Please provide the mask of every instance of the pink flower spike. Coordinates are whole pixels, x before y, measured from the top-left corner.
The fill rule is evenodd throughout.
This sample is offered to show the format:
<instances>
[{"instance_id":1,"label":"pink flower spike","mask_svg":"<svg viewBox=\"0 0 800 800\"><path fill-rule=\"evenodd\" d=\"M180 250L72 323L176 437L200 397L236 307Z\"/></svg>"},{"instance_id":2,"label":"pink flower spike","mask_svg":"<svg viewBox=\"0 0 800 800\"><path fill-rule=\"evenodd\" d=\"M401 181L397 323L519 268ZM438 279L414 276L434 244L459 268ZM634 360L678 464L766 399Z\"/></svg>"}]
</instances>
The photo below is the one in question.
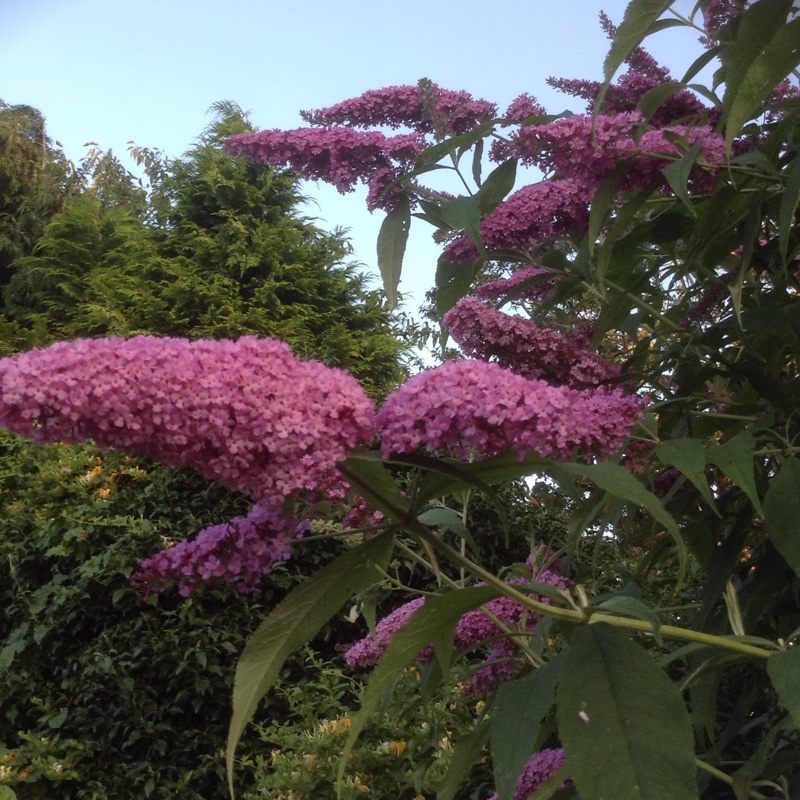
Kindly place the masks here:
<instances>
[{"instance_id":1,"label":"pink flower spike","mask_svg":"<svg viewBox=\"0 0 800 800\"><path fill-rule=\"evenodd\" d=\"M609 454L619 447L630 428L641 414L644 401L635 395L626 395L622 390L603 387L581 391L563 386L552 386L541 380L529 380L495 364L479 361L452 361L417 375L389 396L375 419L384 457L411 452L421 447L430 452L443 449L465 458L472 450L487 457L512 449L522 458L532 450L546 457L569 458L575 452L598 455Z\"/></svg>"},{"instance_id":2,"label":"pink flower spike","mask_svg":"<svg viewBox=\"0 0 800 800\"><path fill-rule=\"evenodd\" d=\"M69 443L93 439L100 448L114 447L130 453L151 456L171 466L187 465L233 489L244 491L258 501L277 502L327 476L354 446L372 440L374 406L352 375L314 361L304 362L294 357L286 344L275 340L244 337L238 340L202 341L141 336L130 339L77 340L0 359L0 427L47 443L59 439Z\"/></svg>"}]
</instances>

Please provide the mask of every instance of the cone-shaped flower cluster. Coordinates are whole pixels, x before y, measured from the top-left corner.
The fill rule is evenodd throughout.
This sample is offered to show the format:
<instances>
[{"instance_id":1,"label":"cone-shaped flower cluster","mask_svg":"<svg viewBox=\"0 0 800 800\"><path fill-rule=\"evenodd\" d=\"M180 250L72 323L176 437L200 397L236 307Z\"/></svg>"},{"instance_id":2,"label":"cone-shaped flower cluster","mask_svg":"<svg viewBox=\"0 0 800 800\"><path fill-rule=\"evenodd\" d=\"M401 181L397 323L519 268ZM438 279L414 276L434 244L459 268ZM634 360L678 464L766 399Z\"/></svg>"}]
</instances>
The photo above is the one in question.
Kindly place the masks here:
<instances>
[{"instance_id":1,"label":"cone-shaped flower cluster","mask_svg":"<svg viewBox=\"0 0 800 800\"><path fill-rule=\"evenodd\" d=\"M584 341L575 341L557 331L539 327L528 319L503 313L472 297L466 297L459 301L443 318L450 334L468 356L492 361L528 379L543 379L554 385L567 385L577 389L596 387L605 383L619 375L619 368L605 359L586 350Z\"/></svg>"},{"instance_id":2,"label":"cone-shaped flower cluster","mask_svg":"<svg viewBox=\"0 0 800 800\"><path fill-rule=\"evenodd\" d=\"M420 446L430 452L441 449L450 449L465 457L473 450L487 457L512 448L521 458L533 450L543 456L570 457L576 451L601 455L614 452L641 413L642 398L623 394L622 390L603 387L582 391L562 386L552 386L542 380L529 380L495 364L481 361L464 360L449 362L417 375L389 396L376 418L384 455L411 453Z\"/></svg>"},{"instance_id":3,"label":"cone-shaped flower cluster","mask_svg":"<svg viewBox=\"0 0 800 800\"><path fill-rule=\"evenodd\" d=\"M256 590L260 578L271 569L275 562L288 560L291 554L291 543L307 529L307 525L261 505L256 505L246 516L204 529L192 540L186 539L146 560L141 561L131 581L133 586L144 587L151 593L177 584L181 595L189 597L201 583L231 583L244 593Z\"/></svg>"},{"instance_id":4,"label":"cone-shaped flower cluster","mask_svg":"<svg viewBox=\"0 0 800 800\"><path fill-rule=\"evenodd\" d=\"M0 426L37 440L75 442L93 439L100 448L115 447L127 452L154 457L171 466L189 465L205 476L275 507L294 491L308 487L330 472L353 446L372 439L374 406L355 379L346 372L295 358L285 343L250 336L234 341L198 341L142 336L131 339L79 340L0 359Z\"/></svg>"},{"instance_id":5,"label":"cone-shaped flower cluster","mask_svg":"<svg viewBox=\"0 0 800 800\"><path fill-rule=\"evenodd\" d=\"M483 122L491 120L496 114L496 107L493 103L473 98L468 92L445 90L430 82L424 81L417 85L392 86L376 90L370 90L355 98L349 99L330 107L301 113L305 121L314 126L346 126L356 128L387 126L394 129L405 127L421 133L430 133L434 131L433 115L446 118L448 133L460 134Z\"/></svg>"}]
</instances>

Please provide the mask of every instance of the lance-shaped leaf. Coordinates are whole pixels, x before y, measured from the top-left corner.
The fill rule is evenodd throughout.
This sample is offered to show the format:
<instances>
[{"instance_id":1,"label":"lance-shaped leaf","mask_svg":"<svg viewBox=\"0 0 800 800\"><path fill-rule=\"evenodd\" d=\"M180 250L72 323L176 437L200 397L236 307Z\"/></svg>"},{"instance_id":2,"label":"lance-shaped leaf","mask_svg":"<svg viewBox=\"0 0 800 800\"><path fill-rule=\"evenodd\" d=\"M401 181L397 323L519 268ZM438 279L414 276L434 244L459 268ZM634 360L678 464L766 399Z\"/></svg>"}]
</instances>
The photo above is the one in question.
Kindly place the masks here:
<instances>
[{"instance_id":1,"label":"lance-shaped leaf","mask_svg":"<svg viewBox=\"0 0 800 800\"><path fill-rule=\"evenodd\" d=\"M500 204L513 188L515 181L517 164L516 159L509 159L503 163L490 173L481 187L479 192L481 217L485 218Z\"/></svg>"},{"instance_id":2,"label":"lance-shaped leaf","mask_svg":"<svg viewBox=\"0 0 800 800\"><path fill-rule=\"evenodd\" d=\"M800 18L786 23L787 13L792 4L792 0L761 0L753 4L742 17L737 37L726 65L726 91L723 100L723 119L725 125L728 150L746 122L760 112L763 103L770 97L775 86L783 80L800 62Z\"/></svg>"},{"instance_id":3,"label":"lance-shaped leaf","mask_svg":"<svg viewBox=\"0 0 800 800\"><path fill-rule=\"evenodd\" d=\"M392 535L381 534L346 553L297 586L269 615L248 641L236 668L233 695L233 709L227 744L227 766L230 792L233 798L233 770L235 751L242 732L251 719L259 702L274 684L287 657L294 651L308 643L352 595L370 586L380 576L377 567L386 568L395 542Z\"/></svg>"},{"instance_id":4,"label":"lance-shaped leaf","mask_svg":"<svg viewBox=\"0 0 800 800\"><path fill-rule=\"evenodd\" d=\"M691 171L702 146L702 142L697 142L679 159L664 167L661 171L675 194L693 215L697 215L692 205L688 190L688 182Z\"/></svg>"},{"instance_id":5,"label":"lance-shaped leaf","mask_svg":"<svg viewBox=\"0 0 800 800\"><path fill-rule=\"evenodd\" d=\"M706 460L705 449L701 441L688 437L664 441L655 448L656 455L661 462L675 467L694 485L711 508L719 517L708 483L705 473Z\"/></svg>"},{"instance_id":6,"label":"lance-shaped leaf","mask_svg":"<svg viewBox=\"0 0 800 800\"><path fill-rule=\"evenodd\" d=\"M379 510L394 520L399 520L404 518L408 509L408 501L403 496L400 488L376 453L368 452L361 453L355 452L339 465L339 470L361 497L369 502L375 509Z\"/></svg>"},{"instance_id":7,"label":"lance-shaped leaf","mask_svg":"<svg viewBox=\"0 0 800 800\"><path fill-rule=\"evenodd\" d=\"M671 0L633 0L627 6L622 23L618 28L611 48L604 62L604 74L605 82L595 103L595 108L600 109L604 95L615 73L620 66L652 29L658 18L670 5Z\"/></svg>"},{"instance_id":8,"label":"lance-shaped leaf","mask_svg":"<svg viewBox=\"0 0 800 800\"><path fill-rule=\"evenodd\" d=\"M716 465L738 486L743 490L759 514L764 515L755 484L753 454L755 447L755 440L749 432L743 431L718 447L708 448L707 457L708 462Z\"/></svg>"},{"instance_id":9,"label":"lance-shaped leaf","mask_svg":"<svg viewBox=\"0 0 800 800\"><path fill-rule=\"evenodd\" d=\"M773 654L767 662L767 671L778 696L779 702L789 713L795 728L800 728L800 649L796 648Z\"/></svg>"},{"instance_id":10,"label":"lance-shaped leaf","mask_svg":"<svg viewBox=\"0 0 800 800\"><path fill-rule=\"evenodd\" d=\"M613 496L633 503L644 508L674 536L678 537L678 527L676 521L664 507L658 497L647 489L632 474L622 467L609 463L601 463L590 465L563 463L556 465L556 469L570 475L584 477Z\"/></svg>"},{"instance_id":11,"label":"lance-shaped leaf","mask_svg":"<svg viewBox=\"0 0 800 800\"><path fill-rule=\"evenodd\" d=\"M444 527L463 539L477 552L478 548L476 543L471 533L463 521L462 517L453 509L442 507L435 507L424 512L417 517L417 520L428 526L437 526Z\"/></svg>"},{"instance_id":12,"label":"lance-shaped leaf","mask_svg":"<svg viewBox=\"0 0 800 800\"><path fill-rule=\"evenodd\" d=\"M436 278L436 290L435 299L437 315L442 316L448 311L463 297L470 291L471 287L483 264L484 258L480 257L470 264L448 262L444 257L440 257L437 263Z\"/></svg>"},{"instance_id":13,"label":"lance-shaped leaf","mask_svg":"<svg viewBox=\"0 0 800 800\"><path fill-rule=\"evenodd\" d=\"M481 208L481 198L480 194L469 196L459 197L442 204L439 209L442 217L453 230L463 230L478 250L482 250L482 244L480 234Z\"/></svg>"},{"instance_id":14,"label":"lance-shaped leaf","mask_svg":"<svg viewBox=\"0 0 800 800\"><path fill-rule=\"evenodd\" d=\"M770 540L796 574L800 575L800 462L795 458L788 458L772 481L764 501L764 512L766 528Z\"/></svg>"},{"instance_id":15,"label":"lance-shaped leaf","mask_svg":"<svg viewBox=\"0 0 800 800\"><path fill-rule=\"evenodd\" d=\"M555 660L520 679L503 683L497 691L491 725L491 742L493 769L498 800L512 800L515 787L534 749L541 727L541 723L553 705L560 661Z\"/></svg>"},{"instance_id":16,"label":"lance-shaped leaf","mask_svg":"<svg viewBox=\"0 0 800 800\"><path fill-rule=\"evenodd\" d=\"M559 732L566 755L566 763L582 800L690 800L697 797L692 728L690 718L679 692L649 654L618 629L602 623L580 627L572 636L562 665L557 694L557 711Z\"/></svg>"},{"instance_id":17,"label":"lance-shaped leaf","mask_svg":"<svg viewBox=\"0 0 800 800\"><path fill-rule=\"evenodd\" d=\"M388 302L389 308L393 309L397 302L397 290L401 275L404 255L410 227L410 206L407 196L402 195L394 209L388 213L381 226L377 242L377 260Z\"/></svg>"}]
</instances>

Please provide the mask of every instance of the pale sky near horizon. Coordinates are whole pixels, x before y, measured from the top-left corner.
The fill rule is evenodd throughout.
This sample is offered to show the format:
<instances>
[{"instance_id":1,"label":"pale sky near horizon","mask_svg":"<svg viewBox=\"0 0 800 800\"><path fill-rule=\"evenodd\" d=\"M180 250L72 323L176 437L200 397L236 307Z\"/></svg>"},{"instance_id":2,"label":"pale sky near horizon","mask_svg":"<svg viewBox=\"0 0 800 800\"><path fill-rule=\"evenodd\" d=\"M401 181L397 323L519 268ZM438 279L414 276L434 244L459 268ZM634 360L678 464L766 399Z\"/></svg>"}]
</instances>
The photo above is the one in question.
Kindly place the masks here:
<instances>
[{"instance_id":1,"label":"pale sky near horizon","mask_svg":"<svg viewBox=\"0 0 800 800\"><path fill-rule=\"evenodd\" d=\"M618 24L623 18L626 0L567 0L561 3L494 0L491 6L471 0L381 2L377 0L344 0L336 5L318 0L229 0L225 3L205 0L0 0L0 99L10 104L28 104L46 116L49 136L61 142L68 158L79 161L89 141L123 156L129 142L163 150L170 158L182 155L210 121L207 111L216 100L233 100L250 113L257 128L294 128L302 125L298 110L330 105L373 88L415 82L425 75L446 89L467 90L475 96L496 102L502 110L523 91L534 95L552 112L583 110L581 102L554 92L544 83L548 76L599 79L609 44L597 21L601 8ZM308 183L303 192L315 200L304 211L326 228L349 227L355 258L375 273L375 243L383 214L366 212L364 190L342 197L330 186ZM401 289L411 293L406 308L414 312L433 281L437 252L427 225L414 220ZM701 51L693 32L669 30L658 35L649 49L679 77ZM689 13L692 0L681 0L675 5Z\"/></svg>"}]
</instances>

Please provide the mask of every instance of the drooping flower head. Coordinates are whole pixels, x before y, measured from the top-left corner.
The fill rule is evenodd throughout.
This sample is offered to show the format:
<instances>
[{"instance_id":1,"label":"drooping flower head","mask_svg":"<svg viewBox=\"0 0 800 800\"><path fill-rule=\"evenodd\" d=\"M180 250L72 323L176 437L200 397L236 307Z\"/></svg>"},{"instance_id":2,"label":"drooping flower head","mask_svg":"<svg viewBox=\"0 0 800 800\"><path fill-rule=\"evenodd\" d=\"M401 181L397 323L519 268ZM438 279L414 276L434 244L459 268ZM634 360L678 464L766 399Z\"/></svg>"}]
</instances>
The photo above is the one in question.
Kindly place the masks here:
<instances>
[{"instance_id":1,"label":"drooping flower head","mask_svg":"<svg viewBox=\"0 0 800 800\"><path fill-rule=\"evenodd\" d=\"M387 185L410 167L416 157L428 144L421 134L405 134L389 137L378 131L358 131L345 127L305 128L293 130L268 130L230 137L226 143L230 154L246 157L250 162L290 168L306 179L324 181L332 184L342 193L351 192L360 181L370 187L371 207L390 208L395 198L391 193L381 196Z\"/></svg>"},{"instance_id":2,"label":"drooping flower head","mask_svg":"<svg viewBox=\"0 0 800 800\"><path fill-rule=\"evenodd\" d=\"M233 489L247 492L251 497L274 507L295 491L308 488L332 470L351 448L372 438L374 406L355 379L347 373L313 361L304 362L294 357L285 343L247 336L236 341L201 341L141 336L127 340L118 338L64 342L0 360L0 426L40 441L62 440L71 443L92 439L101 448L115 447L129 453L150 456L172 466L187 465Z\"/></svg>"}]
</instances>

